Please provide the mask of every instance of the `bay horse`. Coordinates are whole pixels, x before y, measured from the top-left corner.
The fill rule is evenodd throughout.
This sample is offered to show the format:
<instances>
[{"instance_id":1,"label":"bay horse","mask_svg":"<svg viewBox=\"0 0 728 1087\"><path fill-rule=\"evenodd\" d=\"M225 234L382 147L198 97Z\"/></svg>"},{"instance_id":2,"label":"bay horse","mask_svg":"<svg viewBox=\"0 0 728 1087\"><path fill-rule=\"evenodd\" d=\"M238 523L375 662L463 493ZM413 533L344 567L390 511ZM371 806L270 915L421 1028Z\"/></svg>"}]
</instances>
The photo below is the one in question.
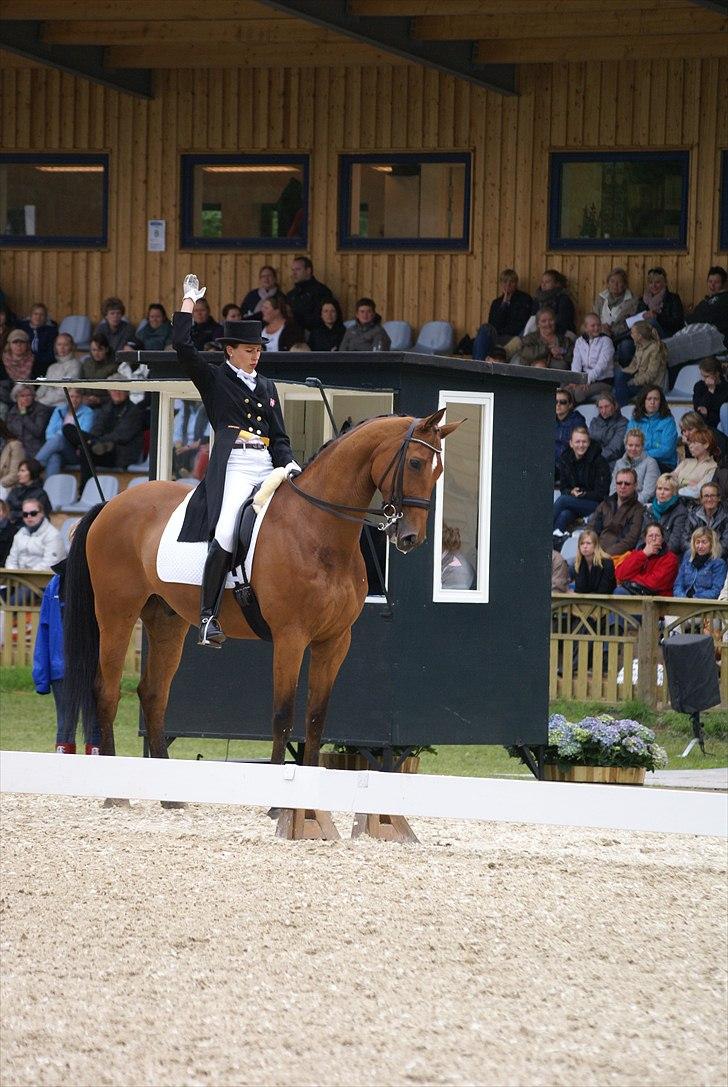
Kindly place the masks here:
<instances>
[{"instance_id":1,"label":"bay horse","mask_svg":"<svg viewBox=\"0 0 728 1087\"><path fill-rule=\"evenodd\" d=\"M293 485L286 481L275 491L259 533L250 580L272 634L274 699L272 763L282 763L293 724L295 694L304 652L311 648L306 716L304 764L317 765L330 692L350 645L352 625L362 610L367 592L367 576L359 542L364 517L377 488L382 493L384 522L396 547L405 553L424 542L432 490L442 471L442 440L461 423L439 426L444 409L422 419L390 415L367 420L327 444L311 459ZM113 726L118 706L124 660L135 623L141 616L149 642L146 663L137 691L144 716L151 757L168 758L163 724L172 680L178 668L188 627L197 623L200 586L160 581L155 566L163 529L186 492L179 483L158 481L132 488L88 512L76 530L67 562L64 618L66 711L76 720L79 710L96 710L101 732L101 755L115 755ZM230 590L225 591L220 616L227 637L254 638ZM204 650L200 650L200 672L204 666Z\"/></svg>"}]
</instances>

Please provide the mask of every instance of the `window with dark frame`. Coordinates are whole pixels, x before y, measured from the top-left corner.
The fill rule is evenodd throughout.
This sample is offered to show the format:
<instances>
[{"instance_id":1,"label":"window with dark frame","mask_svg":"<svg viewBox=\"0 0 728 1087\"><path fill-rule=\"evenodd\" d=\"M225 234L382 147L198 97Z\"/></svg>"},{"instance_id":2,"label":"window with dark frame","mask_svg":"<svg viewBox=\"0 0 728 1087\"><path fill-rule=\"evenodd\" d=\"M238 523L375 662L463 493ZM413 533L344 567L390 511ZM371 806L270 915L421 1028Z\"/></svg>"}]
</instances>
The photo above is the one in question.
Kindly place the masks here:
<instances>
[{"instance_id":1,"label":"window with dark frame","mask_svg":"<svg viewBox=\"0 0 728 1087\"><path fill-rule=\"evenodd\" d=\"M720 193L719 214L719 250L723 252L728 252L728 148L721 151Z\"/></svg>"},{"instance_id":2,"label":"window with dark frame","mask_svg":"<svg viewBox=\"0 0 728 1087\"><path fill-rule=\"evenodd\" d=\"M549 249L607 250L614 249L656 249L660 251L686 248L689 169L689 151L651 151L647 152L598 152L552 153L550 157L550 194Z\"/></svg>"},{"instance_id":3,"label":"window with dark frame","mask_svg":"<svg viewBox=\"0 0 728 1087\"><path fill-rule=\"evenodd\" d=\"M184 154L181 158L181 248L220 249L242 248L289 249L305 249L308 245L308 207L309 159L307 155L285 154L213 155Z\"/></svg>"},{"instance_id":4,"label":"window with dark frame","mask_svg":"<svg viewBox=\"0 0 728 1087\"><path fill-rule=\"evenodd\" d=\"M16 248L33 247L53 248L60 247L89 248L106 247L108 237L108 188L109 156L104 154L37 153L0 152L0 246Z\"/></svg>"},{"instance_id":5,"label":"window with dark frame","mask_svg":"<svg viewBox=\"0 0 728 1087\"><path fill-rule=\"evenodd\" d=\"M340 156L339 185L339 248L379 250L412 249L467 250L470 244L471 154L467 152L403 154L347 154Z\"/></svg>"}]
</instances>

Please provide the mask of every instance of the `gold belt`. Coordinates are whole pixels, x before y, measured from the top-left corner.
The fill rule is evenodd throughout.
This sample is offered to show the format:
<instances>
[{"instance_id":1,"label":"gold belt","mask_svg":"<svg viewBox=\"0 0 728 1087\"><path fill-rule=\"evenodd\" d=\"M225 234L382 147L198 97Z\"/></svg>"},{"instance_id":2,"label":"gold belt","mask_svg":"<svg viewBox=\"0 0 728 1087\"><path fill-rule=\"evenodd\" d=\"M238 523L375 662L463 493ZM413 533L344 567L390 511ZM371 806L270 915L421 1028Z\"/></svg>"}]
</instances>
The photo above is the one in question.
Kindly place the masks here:
<instances>
[{"instance_id":1,"label":"gold belt","mask_svg":"<svg viewBox=\"0 0 728 1087\"><path fill-rule=\"evenodd\" d=\"M270 445L270 439L259 434L255 434L249 431L240 429L236 437L236 441L260 443L267 447Z\"/></svg>"}]
</instances>

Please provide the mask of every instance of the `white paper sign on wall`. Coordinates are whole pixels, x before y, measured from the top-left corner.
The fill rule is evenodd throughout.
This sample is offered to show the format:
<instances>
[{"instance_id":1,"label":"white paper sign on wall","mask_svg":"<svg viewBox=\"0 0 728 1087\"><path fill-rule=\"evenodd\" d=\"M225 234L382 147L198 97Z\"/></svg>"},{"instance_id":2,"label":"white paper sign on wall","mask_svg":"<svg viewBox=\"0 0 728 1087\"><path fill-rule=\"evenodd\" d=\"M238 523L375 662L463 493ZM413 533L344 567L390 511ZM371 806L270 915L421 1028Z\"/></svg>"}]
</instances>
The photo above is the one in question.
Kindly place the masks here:
<instances>
[{"instance_id":1,"label":"white paper sign on wall","mask_svg":"<svg viewBox=\"0 0 728 1087\"><path fill-rule=\"evenodd\" d=\"M149 252L164 252L166 249L166 220L156 219L150 219L148 222L148 242L147 247Z\"/></svg>"}]
</instances>

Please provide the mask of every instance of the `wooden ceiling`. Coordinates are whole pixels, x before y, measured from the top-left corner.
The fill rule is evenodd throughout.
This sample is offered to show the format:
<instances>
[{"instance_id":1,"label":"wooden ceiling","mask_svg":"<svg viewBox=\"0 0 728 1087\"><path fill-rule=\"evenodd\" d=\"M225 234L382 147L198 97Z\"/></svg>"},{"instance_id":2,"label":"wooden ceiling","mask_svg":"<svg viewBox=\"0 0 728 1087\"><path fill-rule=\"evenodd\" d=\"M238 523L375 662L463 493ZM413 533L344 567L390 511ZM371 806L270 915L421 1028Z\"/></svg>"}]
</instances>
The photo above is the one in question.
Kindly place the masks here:
<instances>
[{"instance_id":1,"label":"wooden ceiling","mask_svg":"<svg viewBox=\"0 0 728 1087\"><path fill-rule=\"evenodd\" d=\"M160 68L343 65L410 62L425 64L508 94L517 92L515 65L525 64L630 59L712 57L728 56L728 0L719 0L0 0L0 47L137 94L151 95L151 71Z\"/></svg>"}]
</instances>

